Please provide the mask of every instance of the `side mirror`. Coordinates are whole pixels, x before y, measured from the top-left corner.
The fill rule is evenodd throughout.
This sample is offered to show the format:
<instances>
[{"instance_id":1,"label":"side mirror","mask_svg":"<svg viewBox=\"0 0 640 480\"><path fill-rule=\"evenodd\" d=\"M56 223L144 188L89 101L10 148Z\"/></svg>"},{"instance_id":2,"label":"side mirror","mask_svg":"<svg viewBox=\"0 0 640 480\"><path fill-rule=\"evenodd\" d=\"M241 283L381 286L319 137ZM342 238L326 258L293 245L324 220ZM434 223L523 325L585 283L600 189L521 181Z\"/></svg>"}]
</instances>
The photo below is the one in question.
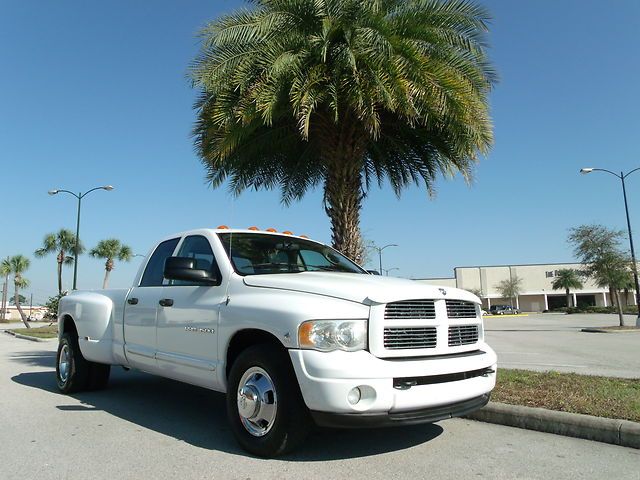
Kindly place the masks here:
<instances>
[{"instance_id":1,"label":"side mirror","mask_svg":"<svg viewBox=\"0 0 640 480\"><path fill-rule=\"evenodd\" d=\"M165 278L173 280L182 280L197 283L213 285L218 283L219 279L216 274L208 270L196 268L196 259L184 257L168 257L165 262L164 273Z\"/></svg>"}]
</instances>

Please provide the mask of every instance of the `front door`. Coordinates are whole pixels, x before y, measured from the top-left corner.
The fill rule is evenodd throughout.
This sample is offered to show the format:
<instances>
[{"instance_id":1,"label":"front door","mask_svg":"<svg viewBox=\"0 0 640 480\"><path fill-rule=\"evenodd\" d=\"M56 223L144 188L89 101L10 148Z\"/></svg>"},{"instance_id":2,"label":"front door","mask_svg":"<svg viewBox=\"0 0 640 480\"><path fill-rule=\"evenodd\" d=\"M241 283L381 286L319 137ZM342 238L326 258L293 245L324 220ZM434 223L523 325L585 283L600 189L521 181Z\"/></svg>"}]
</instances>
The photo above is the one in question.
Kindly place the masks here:
<instances>
[{"instance_id":1,"label":"front door","mask_svg":"<svg viewBox=\"0 0 640 480\"><path fill-rule=\"evenodd\" d=\"M172 279L163 289L162 306L159 306L157 324L157 359L162 375L179 379L209 388L216 388L216 371L218 367L217 334L219 310L226 297L219 270L209 240L203 235L192 235L186 237L182 243L176 256L196 259L197 268L215 272L219 280L218 285L206 285Z\"/></svg>"},{"instance_id":2,"label":"front door","mask_svg":"<svg viewBox=\"0 0 640 480\"><path fill-rule=\"evenodd\" d=\"M163 294L163 275L165 259L172 255L180 238L175 238L159 244L149 259L144 272L138 285L133 288L128 297L125 305L124 326L125 354L131 366L146 371L153 372L157 370L156 354L157 350L156 339L156 326L159 303Z\"/></svg>"}]
</instances>

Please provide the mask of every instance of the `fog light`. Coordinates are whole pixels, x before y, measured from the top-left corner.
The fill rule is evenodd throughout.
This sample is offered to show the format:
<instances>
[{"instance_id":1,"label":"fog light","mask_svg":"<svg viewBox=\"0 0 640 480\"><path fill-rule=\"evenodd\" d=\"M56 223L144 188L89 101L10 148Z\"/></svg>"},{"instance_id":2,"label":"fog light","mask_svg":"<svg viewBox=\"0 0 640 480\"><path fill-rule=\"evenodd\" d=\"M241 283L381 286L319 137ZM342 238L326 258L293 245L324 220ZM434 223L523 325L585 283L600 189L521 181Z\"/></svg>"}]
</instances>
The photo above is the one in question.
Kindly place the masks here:
<instances>
[{"instance_id":1,"label":"fog light","mask_svg":"<svg viewBox=\"0 0 640 480\"><path fill-rule=\"evenodd\" d=\"M347 398L348 402L353 405L357 404L360 401L361 397L361 392L360 388L356 387L353 387L349 392Z\"/></svg>"}]
</instances>

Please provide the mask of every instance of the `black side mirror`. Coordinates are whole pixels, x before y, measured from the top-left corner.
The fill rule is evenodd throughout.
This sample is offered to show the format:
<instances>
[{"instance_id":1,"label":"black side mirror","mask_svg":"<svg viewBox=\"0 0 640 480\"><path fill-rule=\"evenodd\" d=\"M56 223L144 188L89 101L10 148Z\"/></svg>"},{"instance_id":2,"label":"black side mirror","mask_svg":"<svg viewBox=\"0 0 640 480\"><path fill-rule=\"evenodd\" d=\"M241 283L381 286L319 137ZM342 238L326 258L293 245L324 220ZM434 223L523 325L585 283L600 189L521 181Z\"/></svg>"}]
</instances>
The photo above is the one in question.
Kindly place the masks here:
<instances>
[{"instance_id":1,"label":"black side mirror","mask_svg":"<svg viewBox=\"0 0 640 480\"><path fill-rule=\"evenodd\" d=\"M170 257L165 260L164 275L165 278L173 280L180 280L211 285L219 283L219 279L216 274L208 270L200 269L196 268L196 259L184 257Z\"/></svg>"}]
</instances>

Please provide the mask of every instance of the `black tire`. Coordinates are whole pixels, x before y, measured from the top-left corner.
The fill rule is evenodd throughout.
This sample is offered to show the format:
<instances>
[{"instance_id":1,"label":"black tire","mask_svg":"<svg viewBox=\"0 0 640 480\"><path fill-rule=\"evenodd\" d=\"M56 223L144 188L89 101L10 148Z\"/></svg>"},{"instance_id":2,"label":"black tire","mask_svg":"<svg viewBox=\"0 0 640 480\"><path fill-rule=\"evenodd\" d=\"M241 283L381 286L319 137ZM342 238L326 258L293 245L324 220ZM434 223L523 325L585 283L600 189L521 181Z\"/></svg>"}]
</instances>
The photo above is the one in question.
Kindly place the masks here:
<instances>
[{"instance_id":1,"label":"black tire","mask_svg":"<svg viewBox=\"0 0 640 480\"><path fill-rule=\"evenodd\" d=\"M232 366L229 377L227 396L227 411L232 430L238 442L246 451L261 457L275 457L291 451L302 443L308 434L312 424L308 410L302 398L296 377L289 359L280 348L266 344L249 347L240 354ZM265 380L260 372L266 373L266 377L272 389L265 404L270 404L275 413L273 421L255 425L246 416L241 416L238 405L240 381L253 371L259 380ZM251 433L250 428L264 428L265 433ZM264 410L260 401L259 411Z\"/></svg>"},{"instance_id":2,"label":"black tire","mask_svg":"<svg viewBox=\"0 0 640 480\"><path fill-rule=\"evenodd\" d=\"M63 334L60 340L56 358L56 374L57 386L61 392L67 394L82 391L87 389L89 382L89 374L90 364L83 356L79 348L77 336L68 332ZM64 358L61 361L63 354Z\"/></svg>"},{"instance_id":3,"label":"black tire","mask_svg":"<svg viewBox=\"0 0 640 480\"><path fill-rule=\"evenodd\" d=\"M91 362L87 362L90 364L89 373L89 377L88 390L100 390L106 388L109 380L111 366L99 363Z\"/></svg>"}]
</instances>

